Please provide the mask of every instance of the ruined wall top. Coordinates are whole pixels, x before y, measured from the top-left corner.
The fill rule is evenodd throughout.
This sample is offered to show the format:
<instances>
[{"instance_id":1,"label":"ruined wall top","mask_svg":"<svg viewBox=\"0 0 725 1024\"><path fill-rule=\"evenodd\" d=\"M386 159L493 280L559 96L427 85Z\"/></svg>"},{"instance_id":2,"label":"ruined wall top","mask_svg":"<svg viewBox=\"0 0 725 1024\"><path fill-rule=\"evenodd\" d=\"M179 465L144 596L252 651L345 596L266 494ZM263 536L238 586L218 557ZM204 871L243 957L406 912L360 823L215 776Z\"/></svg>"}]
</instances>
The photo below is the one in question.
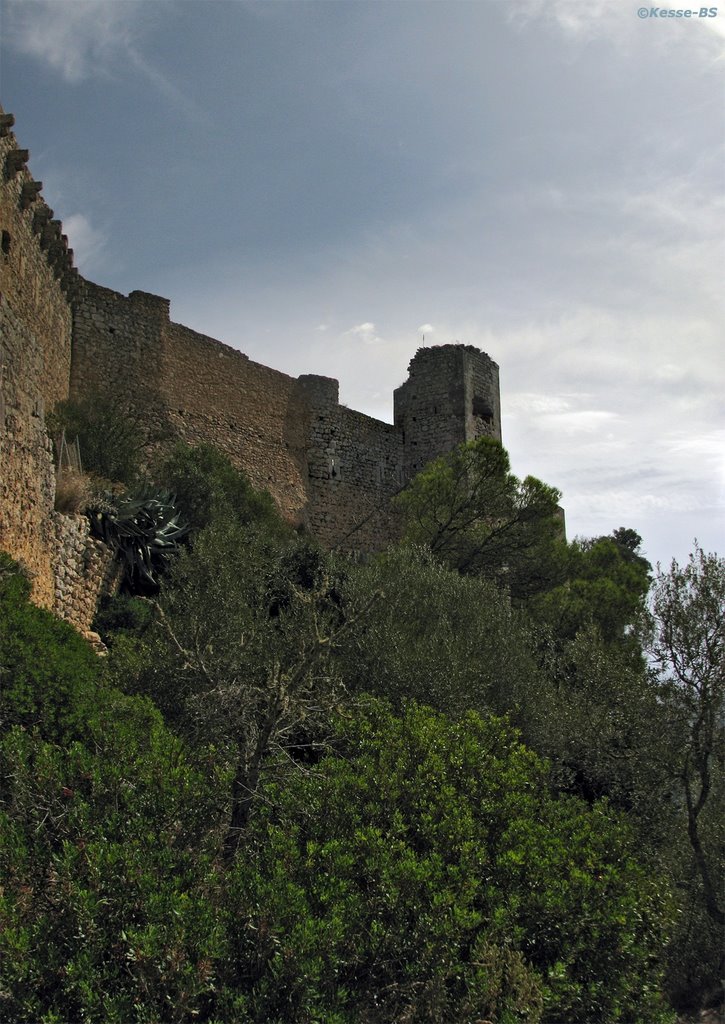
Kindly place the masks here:
<instances>
[{"instance_id":1,"label":"ruined wall top","mask_svg":"<svg viewBox=\"0 0 725 1024\"><path fill-rule=\"evenodd\" d=\"M408 370L411 375L419 368L448 359L455 359L466 353L476 357L481 357L497 366L491 358L483 351L472 345L458 342L420 347L410 361Z\"/></svg>"},{"instance_id":2,"label":"ruined wall top","mask_svg":"<svg viewBox=\"0 0 725 1024\"><path fill-rule=\"evenodd\" d=\"M459 344L446 344L418 349L409 366L409 377L394 393L394 423L401 432L404 448L404 475L408 479L423 468L430 461L450 451L458 445L485 436L501 441L499 366L485 353L471 345Z\"/></svg>"}]
</instances>

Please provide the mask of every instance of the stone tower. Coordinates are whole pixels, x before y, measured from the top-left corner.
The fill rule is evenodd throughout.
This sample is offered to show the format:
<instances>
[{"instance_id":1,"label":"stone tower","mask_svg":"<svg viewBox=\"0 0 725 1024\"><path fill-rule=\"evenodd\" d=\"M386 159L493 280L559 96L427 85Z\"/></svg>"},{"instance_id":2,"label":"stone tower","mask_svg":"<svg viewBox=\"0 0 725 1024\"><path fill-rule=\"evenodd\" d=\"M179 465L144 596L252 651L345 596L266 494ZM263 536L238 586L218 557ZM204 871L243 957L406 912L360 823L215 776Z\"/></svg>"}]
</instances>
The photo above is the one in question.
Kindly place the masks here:
<instances>
[{"instance_id":1,"label":"stone tower","mask_svg":"<svg viewBox=\"0 0 725 1024\"><path fill-rule=\"evenodd\" d=\"M433 459L450 451L459 444L485 435L501 441L499 366L486 354L470 345L448 344L419 349L410 363L408 380L394 391L394 425L402 432L404 477L408 480Z\"/></svg>"}]
</instances>

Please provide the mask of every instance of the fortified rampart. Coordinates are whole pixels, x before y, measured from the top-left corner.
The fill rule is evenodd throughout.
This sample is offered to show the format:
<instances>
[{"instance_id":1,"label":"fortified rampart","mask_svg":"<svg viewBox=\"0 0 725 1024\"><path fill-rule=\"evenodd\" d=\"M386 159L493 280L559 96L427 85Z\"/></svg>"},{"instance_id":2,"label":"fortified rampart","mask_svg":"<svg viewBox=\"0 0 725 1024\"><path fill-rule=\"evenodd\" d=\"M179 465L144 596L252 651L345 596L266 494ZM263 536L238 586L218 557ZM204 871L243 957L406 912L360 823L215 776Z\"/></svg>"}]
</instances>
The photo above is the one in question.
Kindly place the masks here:
<instances>
[{"instance_id":1,"label":"fortified rampart","mask_svg":"<svg viewBox=\"0 0 725 1024\"><path fill-rule=\"evenodd\" d=\"M170 320L169 300L136 290L127 296L84 281L74 294L70 394L113 391L138 410L159 433L181 438L191 444L210 442L246 472L254 486L268 490L288 521L308 529L328 546L375 550L395 536L389 499L427 462L463 441L486 434L500 438L500 407L497 365L472 346L448 345L420 350L410 364L410 379L395 392L395 424L387 424L340 405L338 381L313 374L294 378L250 360L245 354Z\"/></svg>"},{"instance_id":2,"label":"fortified rampart","mask_svg":"<svg viewBox=\"0 0 725 1024\"><path fill-rule=\"evenodd\" d=\"M27 152L19 149L11 130L12 118L0 112L0 230L0 315L2 322L0 397L0 546L25 564L33 577L35 600L88 630L96 597L108 573L108 555L88 536L84 520L55 512L55 469L43 415L62 399L91 393L112 394L139 413L155 436L211 443L247 474L255 487L267 489L288 521L311 532L327 546L370 551L380 549L397 535L390 500L425 463L466 440L485 435L501 439L498 367L487 355L468 345L443 345L419 350L411 362L408 380L394 392L394 424L385 423L340 405L337 380L312 374L295 378L252 361L243 353L170 320L169 300L140 291L124 295L81 279L74 269L67 241L26 168Z\"/></svg>"},{"instance_id":3,"label":"fortified rampart","mask_svg":"<svg viewBox=\"0 0 725 1024\"><path fill-rule=\"evenodd\" d=\"M41 184L33 180L27 169L28 152L19 148L10 129L14 120L0 109L0 547L24 564L33 582L34 600L74 623L80 629L88 632L94 615L97 595L111 572L109 551L89 536L86 517L64 515L54 510L56 480L51 441L45 428L45 413L68 396L72 341L71 299L79 281L61 225L40 197Z\"/></svg>"}]
</instances>

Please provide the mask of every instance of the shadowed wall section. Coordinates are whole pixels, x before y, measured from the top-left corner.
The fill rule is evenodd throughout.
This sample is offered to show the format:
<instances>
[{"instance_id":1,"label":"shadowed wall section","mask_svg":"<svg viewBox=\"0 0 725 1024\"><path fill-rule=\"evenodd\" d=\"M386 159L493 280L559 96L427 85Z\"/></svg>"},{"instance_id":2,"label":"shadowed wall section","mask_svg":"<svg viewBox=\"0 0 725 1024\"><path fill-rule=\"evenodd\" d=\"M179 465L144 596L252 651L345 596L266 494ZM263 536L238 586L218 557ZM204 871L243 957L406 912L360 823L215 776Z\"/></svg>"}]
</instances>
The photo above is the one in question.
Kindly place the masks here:
<instances>
[{"instance_id":1,"label":"shadowed wall section","mask_svg":"<svg viewBox=\"0 0 725 1024\"><path fill-rule=\"evenodd\" d=\"M397 535L396 521L389 500L402 486L402 447L400 434L395 427L340 405L338 401L338 382L331 378L306 374L298 379L309 403L309 411L306 457L308 481L308 520L311 531L329 546L349 550L373 551L382 548Z\"/></svg>"},{"instance_id":2,"label":"shadowed wall section","mask_svg":"<svg viewBox=\"0 0 725 1024\"><path fill-rule=\"evenodd\" d=\"M240 352L178 324L170 323L165 330L162 369L161 395L174 433L189 443L209 442L226 454L237 467L244 470L255 487L269 491L285 517L296 526L304 523L307 500L305 452L309 410L295 378L252 361Z\"/></svg>"}]
</instances>

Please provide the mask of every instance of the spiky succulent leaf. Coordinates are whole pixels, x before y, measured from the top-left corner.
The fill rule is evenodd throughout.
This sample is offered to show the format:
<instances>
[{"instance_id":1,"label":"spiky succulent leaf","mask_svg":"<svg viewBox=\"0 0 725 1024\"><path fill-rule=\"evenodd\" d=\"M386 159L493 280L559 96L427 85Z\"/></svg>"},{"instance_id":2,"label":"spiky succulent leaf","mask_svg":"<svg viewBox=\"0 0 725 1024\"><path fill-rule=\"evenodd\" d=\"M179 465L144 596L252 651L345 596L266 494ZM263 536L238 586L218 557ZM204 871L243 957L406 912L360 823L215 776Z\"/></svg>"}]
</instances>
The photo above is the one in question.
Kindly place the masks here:
<instances>
[{"instance_id":1,"label":"spiky succulent leaf","mask_svg":"<svg viewBox=\"0 0 725 1024\"><path fill-rule=\"evenodd\" d=\"M189 528L182 520L176 505L176 496L168 492L141 490L110 501L106 500L103 507L93 510L90 515L93 532L106 543L115 548L120 559L124 563L126 584L132 590L144 585L157 586L159 577L177 550L180 541L187 535Z\"/></svg>"}]
</instances>

